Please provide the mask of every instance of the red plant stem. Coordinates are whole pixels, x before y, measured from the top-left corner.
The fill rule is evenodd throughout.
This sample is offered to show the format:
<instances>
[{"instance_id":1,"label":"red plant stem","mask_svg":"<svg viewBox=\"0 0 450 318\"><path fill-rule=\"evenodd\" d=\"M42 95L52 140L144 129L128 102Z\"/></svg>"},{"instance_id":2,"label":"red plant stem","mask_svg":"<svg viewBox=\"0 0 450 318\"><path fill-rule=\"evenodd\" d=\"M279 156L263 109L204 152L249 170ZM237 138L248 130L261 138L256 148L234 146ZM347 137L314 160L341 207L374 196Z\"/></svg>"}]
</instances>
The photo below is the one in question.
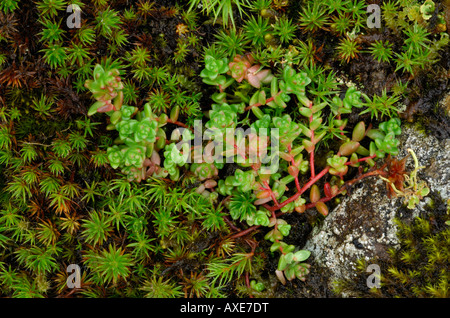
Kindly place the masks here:
<instances>
[{"instance_id":1,"label":"red plant stem","mask_svg":"<svg viewBox=\"0 0 450 318\"><path fill-rule=\"evenodd\" d=\"M291 202L295 201L302 194L316 182L328 172L330 168L330 166L328 166L325 168L318 174L303 186L298 192L288 199L283 202L279 204L275 205L268 210L270 211L274 211L280 209Z\"/></svg>"},{"instance_id":2,"label":"red plant stem","mask_svg":"<svg viewBox=\"0 0 450 318\"><path fill-rule=\"evenodd\" d=\"M230 237L232 239L238 238L244 236L249 233L250 233L260 227L260 225L255 225L250 227L245 230L239 232L235 234Z\"/></svg>"},{"instance_id":3,"label":"red plant stem","mask_svg":"<svg viewBox=\"0 0 450 318\"><path fill-rule=\"evenodd\" d=\"M295 175L295 182L297 190L300 191L301 189L298 178L298 174L296 177Z\"/></svg>"},{"instance_id":4,"label":"red plant stem","mask_svg":"<svg viewBox=\"0 0 450 318\"><path fill-rule=\"evenodd\" d=\"M256 103L246 107L245 110L246 111L247 111L254 107L258 107L264 105L262 104L258 102L259 103ZM276 95L271 97L267 99L266 98L265 104L266 104L274 100L274 98L282 93L281 89Z\"/></svg>"},{"instance_id":5,"label":"red plant stem","mask_svg":"<svg viewBox=\"0 0 450 318\"><path fill-rule=\"evenodd\" d=\"M278 215L274 212L280 209L291 202L295 201L299 197L309 188L315 183L323 177L328 172L331 167L327 166L318 174L303 186L298 192L288 199L281 203L277 203L273 206L269 206L267 203L262 206L272 213L272 218L283 214L281 211ZM344 191L346 187L366 177L377 175L383 175L387 174L381 169L378 169L366 173L357 178L351 180L345 183L334 196L330 197L326 197L319 200L319 201L326 202L330 200L336 196ZM252 232L260 227L260 225L255 225L250 227L231 236L231 238L237 238L245 235ZM357 161L359 162L374 158L376 155L372 155L372 156L361 158ZM315 205L315 203L311 203L306 205L306 209L313 208Z\"/></svg>"},{"instance_id":6,"label":"red plant stem","mask_svg":"<svg viewBox=\"0 0 450 318\"><path fill-rule=\"evenodd\" d=\"M311 174L311 178L314 178L315 176L314 158L314 152L313 150L310 154L310 166ZM314 135L314 132L312 132L312 135Z\"/></svg>"},{"instance_id":7,"label":"red plant stem","mask_svg":"<svg viewBox=\"0 0 450 318\"><path fill-rule=\"evenodd\" d=\"M365 161L369 159L372 159L376 157L376 154L374 154L374 155L366 157L361 158L356 161L354 161L346 162L345 165L349 165L353 164L357 162L361 162Z\"/></svg>"},{"instance_id":8,"label":"red plant stem","mask_svg":"<svg viewBox=\"0 0 450 318\"><path fill-rule=\"evenodd\" d=\"M307 183L303 186L303 188L290 198L281 203L282 204L275 205L271 207L266 207L270 211L274 211L280 209L289 203L294 201L309 188L323 176L329 171L330 167L330 166L325 167L320 173L313 178ZM349 185L361 179L368 176L375 175L383 174L385 173L379 170L374 170L376 171L369 172L356 179L351 180L345 184ZM370 157L361 158L360 161L363 161L369 159L374 158L374 156L370 156ZM339 191L339 193L343 191L342 188Z\"/></svg>"},{"instance_id":9,"label":"red plant stem","mask_svg":"<svg viewBox=\"0 0 450 318\"><path fill-rule=\"evenodd\" d=\"M376 170L368 172L360 176L359 177L352 180L348 181L345 183L347 186L351 185L356 182L362 179L370 176L379 175L385 177L387 173L380 168Z\"/></svg>"},{"instance_id":10,"label":"red plant stem","mask_svg":"<svg viewBox=\"0 0 450 318\"><path fill-rule=\"evenodd\" d=\"M319 199L318 201L325 202L329 201L341 193L345 190L346 190L347 186L351 185L356 182L361 180L362 179L370 176L379 175L385 175L385 172L379 169L377 170L371 171L364 174L354 179L347 181L337 192L337 193L332 196ZM305 210L315 207L315 203L310 203L305 205Z\"/></svg>"},{"instance_id":11,"label":"red plant stem","mask_svg":"<svg viewBox=\"0 0 450 318\"><path fill-rule=\"evenodd\" d=\"M241 158L242 156L244 160L247 160L247 158L245 154L245 153L240 152L239 150L240 150L238 146L235 144L234 143L234 147L237 151L237 154L241 156Z\"/></svg>"},{"instance_id":12,"label":"red plant stem","mask_svg":"<svg viewBox=\"0 0 450 318\"><path fill-rule=\"evenodd\" d=\"M276 218L276 216L275 211L271 211L273 219L274 218ZM277 224L275 224L275 229L277 226Z\"/></svg>"},{"instance_id":13,"label":"red plant stem","mask_svg":"<svg viewBox=\"0 0 450 318\"><path fill-rule=\"evenodd\" d=\"M270 194L271 197L275 204L278 205L278 203L274 194L268 183L265 180L263 183L266 188L266 190L269 190Z\"/></svg>"},{"instance_id":14,"label":"red plant stem","mask_svg":"<svg viewBox=\"0 0 450 318\"><path fill-rule=\"evenodd\" d=\"M229 217L223 216L224 221L235 231L242 231L232 223L228 218Z\"/></svg>"},{"instance_id":15,"label":"red plant stem","mask_svg":"<svg viewBox=\"0 0 450 318\"><path fill-rule=\"evenodd\" d=\"M256 103L254 104L253 104L245 108L245 111L247 111L254 107L258 107L264 105L260 103ZM274 99L274 97L269 97L271 98L267 99L265 103L267 104L268 103Z\"/></svg>"},{"instance_id":16,"label":"red plant stem","mask_svg":"<svg viewBox=\"0 0 450 318\"><path fill-rule=\"evenodd\" d=\"M169 117L167 120L167 123L169 123L177 125L184 128L189 129L192 131L192 129L193 128L189 127L183 123L178 121L171 120Z\"/></svg>"},{"instance_id":17,"label":"red plant stem","mask_svg":"<svg viewBox=\"0 0 450 318\"><path fill-rule=\"evenodd\" d=\"M250 289L251 285L250 287L249 277L249 273L247 271L245 274L245 282L248 289ZM250 298L253 298L253 295L250 294L250 296L249 294Z\"/></svg>"}]
</instances>

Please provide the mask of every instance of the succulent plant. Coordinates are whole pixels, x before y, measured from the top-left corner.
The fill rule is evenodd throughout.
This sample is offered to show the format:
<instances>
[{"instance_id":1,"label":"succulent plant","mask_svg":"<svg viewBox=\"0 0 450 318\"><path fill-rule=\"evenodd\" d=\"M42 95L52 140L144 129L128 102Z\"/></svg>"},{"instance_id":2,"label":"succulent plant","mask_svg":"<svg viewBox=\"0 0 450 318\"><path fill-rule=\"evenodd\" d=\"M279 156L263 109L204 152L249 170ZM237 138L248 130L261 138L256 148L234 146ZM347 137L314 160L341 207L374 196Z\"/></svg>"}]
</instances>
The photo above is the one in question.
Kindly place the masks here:
<instances>
[{"instance_id":1,"label":"succulent plant","mask_svg":"<svg viewBox=\"0 0 450 318\"><path fill-rule=\"evenodd\" d=\"M244 56L238 55L237 54L234 58L229 64L229 72L232 77L238 82L242 82L242 81L246 76L249 69L252 65L253 63L253 59L250 54L249 56L248 54Z\"/></svg>"},{"instance_id":2,"label":"succulent plant","mask_svg":"<svg viewBox=\"0 0 450 318\"><path fill-rule=\"evenodd\" d=\"M227 104L220 105L216 105L212 107L214 108L210 111L210 120L206 123L206 127L210 129L214 129L215 128L221 130L224 134L226 128L232 128L236 127L237 121L237 113L235 108Z\"/></svg>"},{"instance_id":3,"label":"succulent plant","mask_svg":"<svg viewBox=\"0 0 450 318\"><path fill-rule=\"evenodd\" d=\"M124 88L119 75L118 69L106 70L98 63L94 69L94 80L87 80L84 87L88 88L92 93L97 102L89 108L88 115L90 116L98 112L108 112L114 110L116 111L121 109L123 98L123 94L119 91Z\"/></svg>"},{"instance_id":4,"label":"succulent plant","mask_svg":"<svg viewBox=\"0 0 450 318\"><path fill-rule=\"evenodd\" d=\"M206 56L205 59L205 68L201 71L200 75L203 79L204 81L208 81L208 83L210 83L217 79L218 75L226 73L229 69L228 62L228 58L217 59L212 56Z\"/></svg>"},{"instance_id":5,"label":"succulent plant","mask_svg":"<svg viewBox=\"0 0 450 318\"><path fill-rule=\"evenodd\" d=\"M198 178L201 181L203 181L214 177L218 175L218 170L214 163L192 163L190 169L190 171L194 173Z\"/></svg>"},{"instance_id":6,"label":"succulent plant","mask_svg":"<svg viewBox=\"0 0 450 318\"><path fill-rule=\"evenodd\" d=\"M292 68L288 66L286 66L283 71L283 81L280 82L280 88L283 92L290 93L298 95L304 95L306 86L311 83L311 79L304 72L298 73Z\"/></svg>"},{"instance_id":7,"label":"succulent plant","mask_svg":"<svg viewBox=\"0 0 450 318\"><path fill-rule=\"evenodd\" d=\"M297 227L289 222L307 211L297 223L320 224L329 212L329 202L337 204L341 195L365 177L378 176L385 182L388 196L403 197L406 208L413 210L430 191L426 183L418 178L419 163L414 153L403 159L395 158L400 149L402 101L413 101L424 94L432 99L445 85L444 58L448 42L445 6L433 0L382 1L383 31L370 29L364 0L325 1L247 0L189 0L186 6L183 2L139 0L124 8L123 1L94 0L88 6L79 0L0 0L0 265L0 297L241 297L273 297L277 291L264 266L278 252L278 265L271 272L284 284L294 279L305 280L310 269L309 252L289 243ZM413 295L446 297L446 285L440 281L421 290L414 285ZM436 252L426 270L445 283L445 275L429 271L435 265L446 268ZM414 280L418 275L389 269L391 277ZM418 254L409 251L400 257L407 262L423 263ZM381 75L387 79L385 85L370 85L370 80ZM406 173L406 158L414 158L414 171ZM409 107L404 114L410 121L418 107ZM433 224L446 227L439 214ZM421 222L417 227L426 233L430 226ZM428 116L426 103L420 107L421 115ZM60 18L67 12L67 28ZM355 84L341 81L350 77ZM269 245L260 242L264 237Z\"/></svg>"},{"instance_id":8,"label":"succulent plant","mask_svg":"<svg viewBox=\"0 0 450 318\"><path fill-rule=\"evenodd\" d=\"M287 114L282 117L276 117L272 118L274 127L279 129L280 143L283 147L287 147L292 144L295 139L300 135L301 131L300 127L296 122L292 121L291 117Z\"/></svg>"}]
</instances>

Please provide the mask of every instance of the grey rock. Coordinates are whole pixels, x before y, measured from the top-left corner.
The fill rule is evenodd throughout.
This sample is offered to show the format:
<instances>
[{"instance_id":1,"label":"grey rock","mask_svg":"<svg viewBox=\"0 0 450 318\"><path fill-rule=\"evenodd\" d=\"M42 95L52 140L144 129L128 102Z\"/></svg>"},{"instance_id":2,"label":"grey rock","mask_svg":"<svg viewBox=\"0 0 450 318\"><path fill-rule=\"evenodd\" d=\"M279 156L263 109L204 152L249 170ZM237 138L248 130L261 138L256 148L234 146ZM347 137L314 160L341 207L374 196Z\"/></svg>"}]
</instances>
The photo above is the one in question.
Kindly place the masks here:
<instances>
[{"instance_id":1,"label":"grey rock","mask_svg":"<svg viewBox=\"0 0 450 318\"><path fill-rule=\"evenodd\" d=\"M403 211L401 215L402 219L412 219L422 213L427 213L427 204L431 198L425 198L412 210L404 209L404 198L391 198L387 196L386 184L378 177L370 177L360 181L335 209L329 213L320 227L316 227L311 234L304 248L311 251L316 265L325 268L330 275L327 280L328 288L332 289L334 280L351 279L356 276L356 263L359 259L372 260L379 260L381 265L383 260L389 257L388 248L399 248L399 242L396 235L397 229L393 218L399 217L399 210ZM403 126L400 141L400 152L398 158L402 158L408 154L407 149L411 148L416 154L420 165L426 168L419 170L418 176L420 180L426 181L432 193L439 195L443 198L450 198L450 139L440 141L431 135L427 135L412 126ZM412 157L407 158L406 171L411 171L414 166ZM351 297L351 294L345 294L344 297Z\"/></svg>"}]
</instances>

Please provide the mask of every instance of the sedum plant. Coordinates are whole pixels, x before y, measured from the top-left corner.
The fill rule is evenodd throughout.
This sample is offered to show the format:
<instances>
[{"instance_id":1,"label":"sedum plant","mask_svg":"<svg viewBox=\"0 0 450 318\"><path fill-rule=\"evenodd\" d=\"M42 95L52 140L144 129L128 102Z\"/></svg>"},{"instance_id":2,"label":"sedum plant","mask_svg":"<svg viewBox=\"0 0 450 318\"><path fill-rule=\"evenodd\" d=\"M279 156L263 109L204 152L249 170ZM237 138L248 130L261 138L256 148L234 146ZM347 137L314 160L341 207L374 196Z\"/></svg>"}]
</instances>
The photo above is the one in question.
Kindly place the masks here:
<instances>
[{"instance_id":1,"label":"sedum plant","mask_svg":"<svg viewBox=\"0 0 450 318\"><path fill-rule=\"evenodd\" d=\"M430 189L417 177L420 166L416 160L413 172L405 172L405 158L397 160L401 123L398 117L403 99L433 86L411 79L431 69L448 43L442 6L432 1L385 1L382 5L386 33L380 34L365 29L367 14L364 1L328 1L308 0L299 5L294 1L268 0L246 1L191 1L174 5L147 0L132 1L125 10L120 2L94 1L88 7L80 1L44 0L33 2L0 0L0 42L5 42L0 53L0 202L0 295L10 297L223 297L242 293L252 296L273 296L273 278L292 287L308 278L312 254L295 240L297 228L292 219L304 212L312 223L320 222L353 184L366 177L377 176L385 180L388 196L403 196L406 208L414 208ZM381 88L381 94L363 93L357 85L343 86L341 80L372 58L378 70L394 73L398 86ZM82 8L82 27L67 29L61 17L69 4ZM81 288L71 289L67 286L67 263L82 265ZM87 98L93 97L92 107L85 109ZM40 20L36 20L31 12L39 12ZM199 17L200 10L210 17ZM274 277L265 274L269 267Z\"/></svg>"},{"instance_id":2,"label":"sedum plant","mask_svg":"<svg viewBox=\"0 0 450 318\"><path fill-rule=\"evenodd\" d=\"M169 116L163 112L158 116L152 111L150 103L145 103L142 110L135 107L122 104L121 92L122 86L117 69L105 69L96 65L94 80L87 81L86 85L97 100L88 113L105 112L109 117L108 129L117 130L118 134L115 144L107 149L108 158L113 168L119 168L132 180L139 181L150 178L163 178L167 176L174 181L180 180L185 173L192 173L199 184L196 191L215 203L221 195L233 221L246 223L248 228L232 235L232 239L243 236L259 228L266 228L265 239L271 242L270 252L280 252L276 275L282 283L297 278L304 281L310 266L305 262L311 253L284 242L292 227L281 217L287 213L301 213L313 207L324 217L328 214L327 202L346 191L346 184L351 184L364 177L373 175L388 176L388 172L383 167L378 169L374 160L397 155L399 141L395 138L401 133L400 120L394 117L388 121L380 123L379 129L367 128L364 121L360 121L347 137L344 129L348 123L345 116L352 113L354 108L368 107L361 114L378 111L362 100L363 94L354 87L350 87L343 98L336 95L330 100L314 102L310 98L309 87L313 81L306 72L299 71L289 64L283 65L277 73L256 63L251 53L230 55L206 54L200 76L204 83L216 88L216 92L211 95L212 104L207 116L204 133L209 138L199 145L192 145L193 134L189 127L178 121L177 107L173 108ZM339 147L327 158L325 167L317 171L316 157L322 141L329 134L331 126L339 128ZM235 162L239 167L231 174L220 179L220 171L226 166L226 162ZM351 167L359 167L360 171L369 170L355 179L346 179ZM284 112L288 105L296 105L296 117ZM170 230L163 223L157 223L163 236ZM238 126L243 123L249 124L250 133L246 133ZM325 117L324 112L328 107L334 117ZM176 130L168 130L168 123L178 125ZM159 216L170 223L172 219L163 213ZM326 175L331 175L332 183L322 181ZM384 115L393 116L391 112L382 109ZM195 156L196 150L205 156ZM193 153L195 162L189 161Z\"/></svg>"},{"instance_id":3,"label":"sedum plant","mask_svg":"<svg viewBox=\"0 0 450 318\"><path fill-rule=\"evenodd\" d=\"M110 116L108 130L117 130L119 135L115 145L107 149L108 158L113 168L121 167L123 171L130 179L139 181L155 174L165 175L160 165L160 160L157 150L161 149L161 143L165 143L165 138L164 134L157 135L159 127L163 125L167 122L167 118L161 120L153 113L149 103L146 103L144 112L138 112L136 107L123 105L123 85L118 76L119 72L117 69L109 70L104 68L98 64L94 71L94 80L88 80L85 85L93 94L97 101L90 109L88 113L90 115L97 113L106 113Z\"/></svg>"}]
</instances>

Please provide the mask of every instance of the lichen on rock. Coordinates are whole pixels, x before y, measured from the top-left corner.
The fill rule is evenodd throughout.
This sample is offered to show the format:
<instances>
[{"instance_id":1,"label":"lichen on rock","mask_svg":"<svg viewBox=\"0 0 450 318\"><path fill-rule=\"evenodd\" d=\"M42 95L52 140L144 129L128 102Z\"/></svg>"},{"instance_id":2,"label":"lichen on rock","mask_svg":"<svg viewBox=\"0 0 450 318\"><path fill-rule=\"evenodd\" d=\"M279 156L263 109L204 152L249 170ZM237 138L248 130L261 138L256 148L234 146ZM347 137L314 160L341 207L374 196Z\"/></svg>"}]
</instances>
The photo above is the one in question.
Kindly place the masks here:
<instances>
[{"instance_id":1,"label":"lichen on rock","mask_svg":"<svg viewBox=\"0 0 450 318\"><path fill-rule=\"evenodd\" d=\"M325 219L321 226L314 228L304 248L311 251L316 265L327 269L329 276L326 280L328 289L332 290L335 281L355 278L357 274L356 266L359 259L382 264L390 257L387 251L391 248L398 248L400 243L397 234L397 226L393 219L398 218L410 223L416 216L429 214L432 203L430 196L425 198L412 210L404 208L404 200L398 197L388 198L384 181L377 177L371 177L362 181L353 187L342 201ZM401 138L399 158L406 156L408 147L413 149L421 166L426 167L418 171L418 177L427 183L432 194L439 197L445 201L450 195L450 139L439 140L432 135L428 135L420 131L412 125L403 125ZM408 159L406 165L406 172L411 171L414 167L413 161ZM348 292L338 296L347 297L355 296Z\"/></svg>"}]
</instances>

